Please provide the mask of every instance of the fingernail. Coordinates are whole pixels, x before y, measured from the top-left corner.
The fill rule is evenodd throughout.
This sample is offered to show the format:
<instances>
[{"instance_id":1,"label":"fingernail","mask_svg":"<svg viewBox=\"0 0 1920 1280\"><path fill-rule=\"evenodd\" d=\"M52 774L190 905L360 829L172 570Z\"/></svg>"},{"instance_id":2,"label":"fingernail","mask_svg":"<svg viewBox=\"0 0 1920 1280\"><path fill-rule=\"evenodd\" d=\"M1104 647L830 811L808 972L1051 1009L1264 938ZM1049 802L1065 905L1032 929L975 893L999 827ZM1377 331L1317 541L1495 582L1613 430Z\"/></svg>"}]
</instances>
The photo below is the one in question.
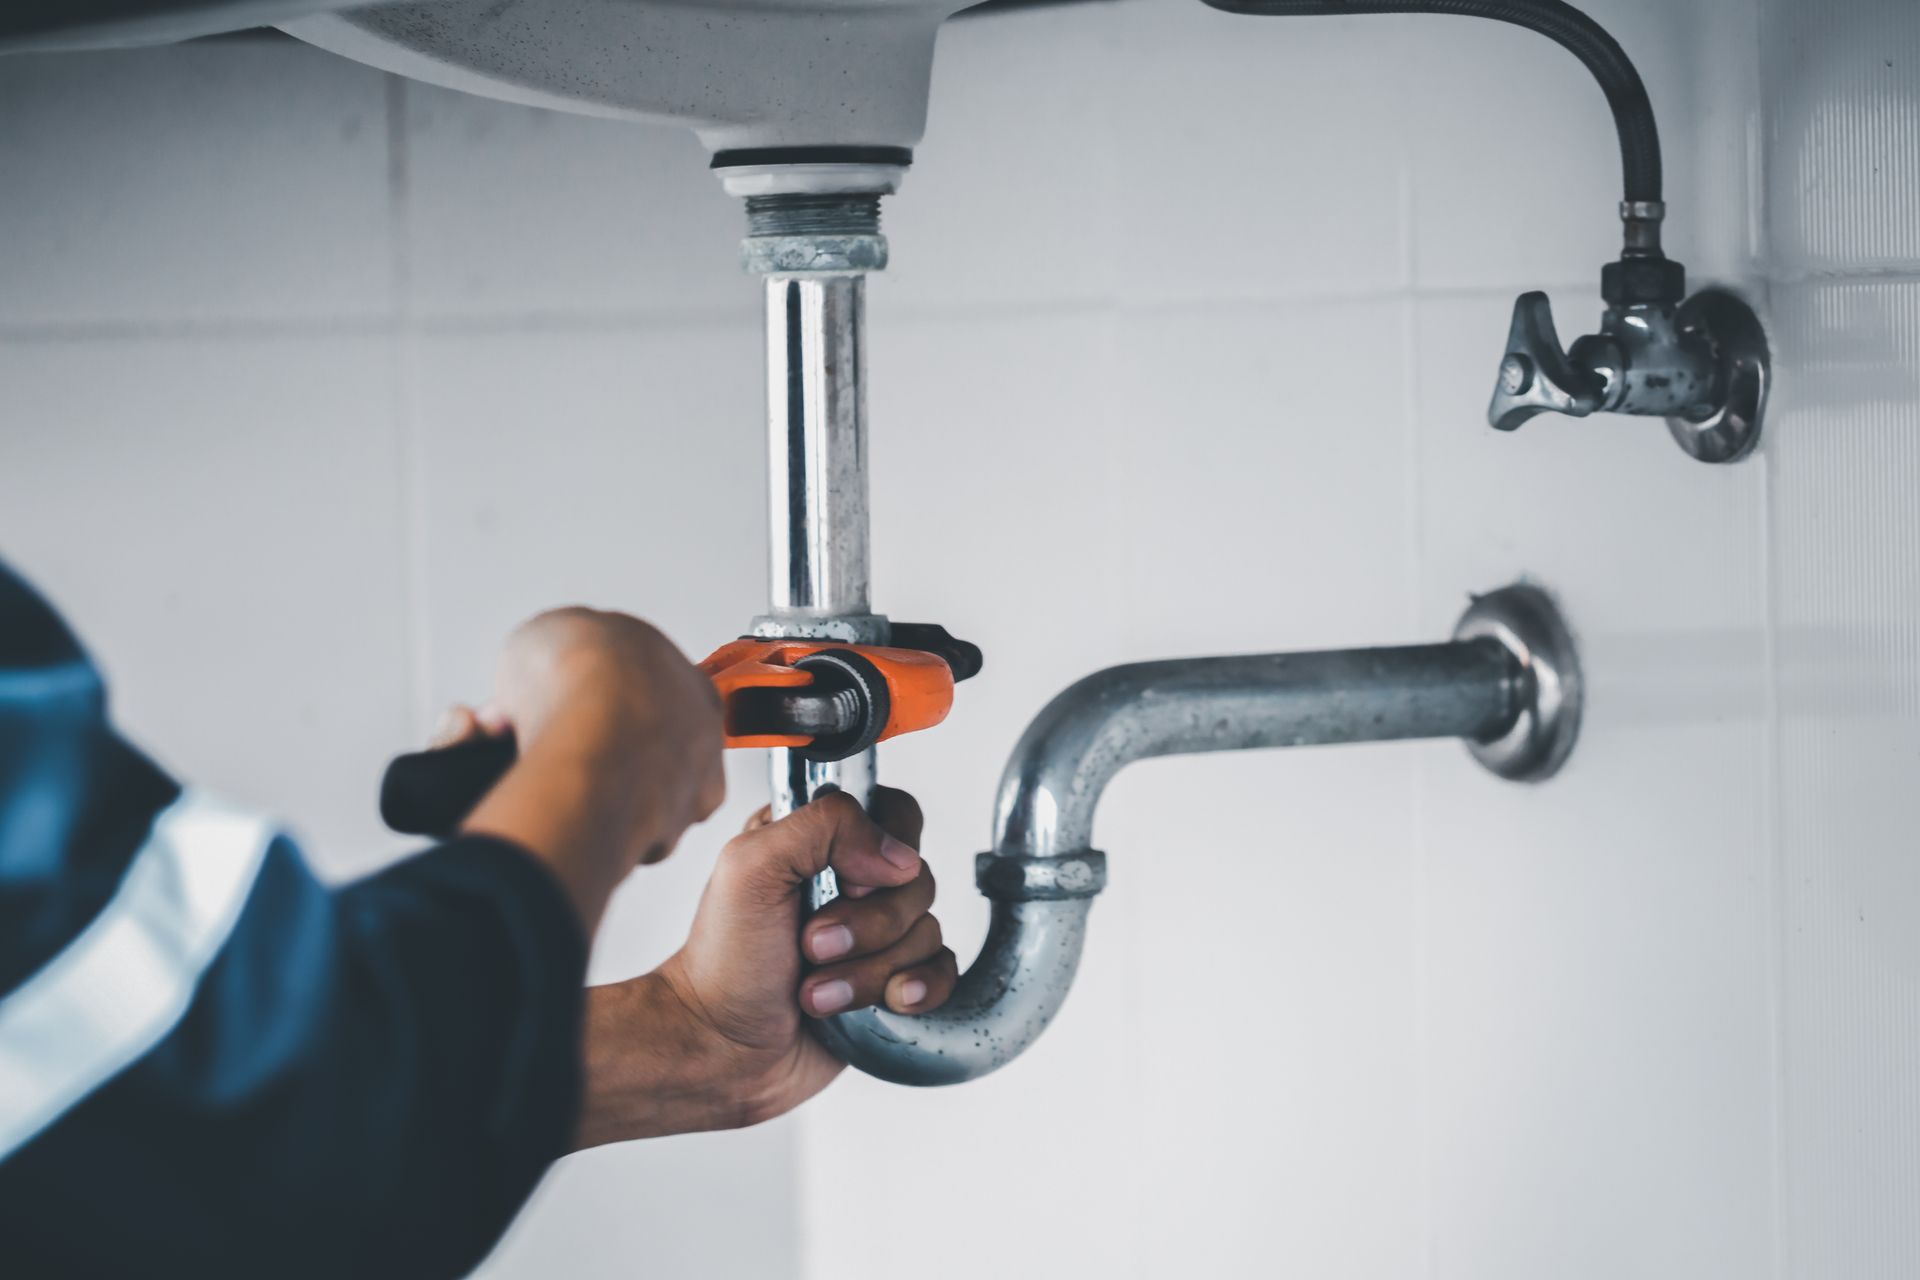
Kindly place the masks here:
<instances>
[{"instance_id":1,"label":"fingernail","mask_svg":"<svg viewBox=\"0 0 1920 1280\"><path fill-rule=\"evenodd\" d=\"M916 868L920 861L919 855L913 848L891 836L884 836L880 848L880 853L887 861L904 870Z\"/></svg>"},{"instance_id":2,"label":"fingernail","mask_svg":"<svg viewBox=\"0 0 1920 1280\"><path fill-rule=\"evenodd\" d=\"M458 731L460 722L460 707L449 707L440 716L429 737L429 742L437 744L450 741Z\"/></svg>"},{"instance_id":3,"label":"fingernail","mask_svg":"<svg viewBox=\"0 0 1920 1280\"><path fill-rule=\"evenodd\" d=\"M481 706L475 713L476 720L488 734L496 736L503 734L509 727L507 717L498 706L489 703Z\"/></svg>"},{"instance_id":4,"label":"fingernail","mask_svg":"<svg viewBox=\"0 0 1920 1280\"><path fill-rule=\"evenodd\" d=\"M927 984L922 980L910 979L900 983L897 998L902 1006L913 1006L924 1000L928 992Z\"/></svg>"},{"instance_id":5,"label":"fingernail","mask_svg":"<svg viewBox=\"0 0 1920 1280\"><path fill-rule=\"evenodd\" d=\"M808 998L812 1010L818 1014L830 1014L849 1005L853 997L853 990L849 982L837 979L819 984L810 990Z\"/></svg>"},{"instance_id":6,"label":"fingernail","mask_svg":"<svg viewBox=\"0 0 1920 1280\"><path fill-rule=\"evenodd\" d=\"M830 960L846 954L854 947L854 938L849 928L842 925L833 925L818 929L812 934L811 947L813 958L819 961Z\"/></svg>"}]
</instances>

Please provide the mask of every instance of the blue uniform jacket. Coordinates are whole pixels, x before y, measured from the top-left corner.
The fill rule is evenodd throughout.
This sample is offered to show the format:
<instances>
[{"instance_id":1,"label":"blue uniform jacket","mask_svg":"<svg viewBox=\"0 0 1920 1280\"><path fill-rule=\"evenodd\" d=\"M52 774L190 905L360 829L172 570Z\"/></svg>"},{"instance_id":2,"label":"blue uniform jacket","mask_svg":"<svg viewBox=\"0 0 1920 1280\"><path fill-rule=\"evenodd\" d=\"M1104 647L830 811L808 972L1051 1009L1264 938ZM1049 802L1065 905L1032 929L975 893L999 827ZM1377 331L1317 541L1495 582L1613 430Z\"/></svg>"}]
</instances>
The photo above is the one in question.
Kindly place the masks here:
<instances>
[{"instance_id":1,"label":"blue uniform jacket","mask_svg":"<svg viewBox=\"0 0 1920 1280\"><path fill-rule=\"evenodd\" d=\"M18 578L0 565L0 1276L62 1276L434 1277L463 1275L485 1256L569 1136L579 1098L579 1041L586 940L557 882L522 850L498 840L463 836L340 889L319 884L289 841L259 820L176 783L111 730L100 677L60 618Z\"/></svg>"}]
</instances>

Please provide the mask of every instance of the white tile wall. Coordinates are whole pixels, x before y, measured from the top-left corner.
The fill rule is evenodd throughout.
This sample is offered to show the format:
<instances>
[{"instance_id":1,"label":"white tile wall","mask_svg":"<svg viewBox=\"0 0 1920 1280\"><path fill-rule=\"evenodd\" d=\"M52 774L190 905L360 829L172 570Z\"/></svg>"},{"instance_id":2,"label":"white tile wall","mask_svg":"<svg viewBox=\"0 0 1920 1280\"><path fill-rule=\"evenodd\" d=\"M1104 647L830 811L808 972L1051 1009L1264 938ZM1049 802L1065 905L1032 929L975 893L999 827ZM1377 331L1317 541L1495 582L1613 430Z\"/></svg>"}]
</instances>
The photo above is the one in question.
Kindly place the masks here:
<instances>
[{"instance_id":1,"label":"white tile wall","mask_svg":"<svg viewBox=\"0 0 1920 1280\"><path fill-rule=\"evenodd\" d=\"M1904 1277L1919 1273L1920 892L1907 835L1920 735L1915 409L1920 400L1920 26L1903 0L1594 0L1641 65L1663 114L1676 256L1766 302L1781 358L1777 410L1762 457L1718 472L1686 462L1654 423L1544 420L1499 437L1479 417L1515 290L1551 286L1566 335L1590 324L1617 174L1601 99L1567 58L1500 26L1420 18L1245 21L1172 0L1129 0L957 23L943 35L929 138L889 217L896 267L871 287L877 594L890 613L946 621L985 644L990 664L942 731L888 749L883 774L922 795L950 939L970 953L985 917L968 883L999 765L1028 715L1090 666L1182 652L1398 642L1442 634L1469 591L1528 574L1559 591L1582 636L1593 691L1587 734L1566 775L1539 789L1496 784L1447 743L1155 763L1116 783L1101 826L1115 866L1073 1002L1039 1048L995 1079L927 1094L849 1078L788 1125L598 1153L563 1163L487 1273L735 1278L957 1276ZM734 218L689 138L405 87L297 47L239 44L0 66L0 544L66 604L103 653L127 720L179 768L286 811L340 871L391 853L367 812L373 772L435 704L483 687L494 637L526 610L574 598L646 610L692 651L737 628L762 597L755 290L733 272ZM761 785L742 757L727 819L621 896L595 964L603 977L644 969L676 943L714 847Z\"/></svg>"},{"instance_id":2,"label":"white tile wall","mask_svg":"<svg viewBox=\"0 0 1920 1280\"><path fill-rule=\"evenodd\" d=\"M5 252L0 254L0 326L32 328L53 325L114 328L360 319L384 314L391 302L385 77L298 44L234 43L88 56L84 65L59 57L12 58L0 74L0 190L5 202Z\"/></svg>"},{"instance_id":3,"label":"white tile wall","mask_svg":"<svg viewBox=\"0 0 1920 1280\"><path fill-rule=\"evenodd\" d=\"M764 589L764 504L757 496L763 451L758 386L738 373L758 361L757 333L745 325L552 333L424 336L412 344L422 595L420 652L430 708L471 697L488 687L499 638L520 619L555 604L580 603L644 613L695 659L743 629ZM764 801L764 774L736 758L730 806L677 857L623 892L595 957L596 976L614 980L653 967L677 946L720 839Z\"/></svg>"},{"instance_id":4,"label":"white tile wall","mask_svg":"<svg viewBox=\"0 0 1920 1280\"><path fill-rule=\"evenodd\" d=\"M1920 1272L1920 1228L1911 1209L1920 1190L1920 948L1920 874L1916 874L1912 769L1920 757L1920 525L1913 514L1920 473L1920 235L1913 212L1920 195L1920 9L1892 2L1794 6L1774 0L1763 7L1761 59L1767 165L1766 231L1778 344L1793 355L1777 401L1772 575L1779 731L1774 771L1781 990L1782 1251L1791 1275L1892 1278Z\"/></svg>"},{"instance_id":5,"label":"white tile wall","mask_svg":"<svg viewBox=\"0 0 1920 1280\"><path fill-rule=\"evenodd\" d=\"M1454 753L1429 755L1418 827L1426 890L1423 957L1432 1206L1434 1276L1752 1276L1764 1273L1771 1253L1771 1042L1765 779L1767 708L1763 551L1766 462L1718 471L1687 465L1656 423L1538 420L1507 439L1485 429L1483 335L1501 326L1506 298L1423 301L1418 328L1423 597L1433 627L1459 610L1459 588L1530 576L1558 592L1580 637L1591 697L1579 747L1563 776L1540 788L1503 787ZM1632 1229L1595 1234L1583 1206L1600 1206Z\"/></svg>"},{"instance_id":6,"label":"white tile wall","mask_svg":"<svg viewBox=\"0 0 1920 1280\"><path fill-rule=\"evenodd\" d=\"M505 1241L474 1275L481 1280L564 1277L568 1280L629 1280L636 1275L681 1280L778 1278L795 1274L794 1119L789 1117L747 1133L696 1134L596 1149L563 1159L543 1183Z\"/></svg>"},{"instance_id":7,"label":"white tile wall","mask_svg":"<svg viewBox=\"0 0 1920 1280\"><path fill-rule=\"evenodd\" d=\"M1111 215L1120 237L1120 293L1131 300L1195 303L1368 294L1403 288L1409 280L1402 115L1392 67L1355 62L1356 49L1370 62L1389 37L1385 29L1356 18L1250 21L1191 4L1150 0L1121 6L1119 76L1105 105L1113 161Z\"/></svg>"},{"instance_id":8,"label":"white tile wall","mask_svg":"<svg viewBox=\"0 0 1920 1280\"><path fill-rule=\"evenodd\" d=\"M1121 232L1112 211L1111 154L1117 142L1109 121L1121 47L1116 6L1090 4L1019 15L1023 39L1009 40L1001 19L966 19L946 26L939 38L927 135L916 150L917 164L883 212L893 251L887 276L900 308L964 309L998 315L1009 309L1096 303L1112 293Z\"/></svg>"},{"instance_id":9,"label":"white tile wall","mask_svg":"<svg viewBox=\"0 0 1920 1280\"><path fill-rule=\"evenodd\" d=\"M176 774L283 815L330 872L362 871L397 846L375 821L371 802L385 756L411 739L404 637L404 557L391 358L384 343L362 337L277 339L169 337L87 341L58 338L0 341L0 542L6 557L65 611L103 665L116 714L133 737Z\"/></svg>"},{"instance_id":10,"label":"white tile wall","mask_svg":"<svg viewBox=\"0 0 1920 1280\"><path fill-rule=\"evenodd\" d=\"M1920 1153L1911 1141L1920 1121L1920 932L1920 876L1913 833L1920 815L1911 776L1920 755L1920 582L1912 555L1920 543L1913 507L1920 467L1915 404L1920 396L1920 283L1865 280L1782 287L1774 294L1778 333L1806 354L1801 377L1782 386L1776 517L1781 533L1775 567L1780 729L1777 769L1779 872L1783 888L1785 1116L1789 1250L1798 1273L1897 1277L1920 1267L1920 1231L1911 1212L1920 1188Z\"/></svg>"},{"instance_id":11,"label":"white tile wall","mask_svg":"<svg viewBox=\"0 0 1920 1280\"><path fill-rule=\"evenodd\" d=\"M1765 111L1767 248L1774 272L1784 277L1912 272L1920 261L1920 225L1911 214L1916 178L1913 160L1920 152L1920 88L1915 81L1915 58L1920 55L1920 9L1883 0L1841 0L1832 4L1801 5L1772 0L1764 6L1762 81L1767 90Z\"/></svg>"},{"instance_id":12,"label":"white tile wall","mask_svg":"<svg viewBox=\"0 0 1920 1280\"><path fill-rule=\"evenodd\" d=\"M401 115L402 228L407 302L421 317L524 330L532 320L578 324L584 316L614 323L634 317L754 316L758 297L728 268L737 256L740 212L716 183L702 175L708 155L688 130L566 116L408 83Z\"/></svg>"}]
</instances>

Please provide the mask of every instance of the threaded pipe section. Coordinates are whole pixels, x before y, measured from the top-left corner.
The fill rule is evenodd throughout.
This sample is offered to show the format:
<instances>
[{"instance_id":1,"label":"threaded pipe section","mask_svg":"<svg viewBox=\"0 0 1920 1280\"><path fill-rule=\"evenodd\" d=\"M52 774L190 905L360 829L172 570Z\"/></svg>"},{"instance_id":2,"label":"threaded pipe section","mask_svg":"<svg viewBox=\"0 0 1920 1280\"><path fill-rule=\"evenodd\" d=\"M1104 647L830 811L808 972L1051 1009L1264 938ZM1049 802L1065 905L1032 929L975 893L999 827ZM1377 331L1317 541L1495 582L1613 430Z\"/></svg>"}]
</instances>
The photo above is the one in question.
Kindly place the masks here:
<instances>
[{"instance_id":1,"label":"threaded pipe section","mask_svg":"<svg viewBox=\"0 0 1920 1280\"><path fill-rule=\"evenodd\" d=\"M749 196L745 200L749 237L831 236L871 236L880 234L880 193L844 193L840 194L777 194Z\"/></svg>"}]
</instances>

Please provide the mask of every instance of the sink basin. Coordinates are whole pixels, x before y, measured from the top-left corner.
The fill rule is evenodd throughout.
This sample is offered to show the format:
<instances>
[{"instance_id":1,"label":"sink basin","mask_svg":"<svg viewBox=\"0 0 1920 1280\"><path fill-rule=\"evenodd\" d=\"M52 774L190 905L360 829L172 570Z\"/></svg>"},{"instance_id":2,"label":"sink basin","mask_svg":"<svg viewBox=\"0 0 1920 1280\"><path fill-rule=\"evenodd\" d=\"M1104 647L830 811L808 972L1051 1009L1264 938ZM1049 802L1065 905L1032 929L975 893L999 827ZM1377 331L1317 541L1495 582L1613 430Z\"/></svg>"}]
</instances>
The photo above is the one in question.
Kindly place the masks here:
<instances>
[{"instance_id":1,"label":"sink basin","mask_svg":"<svg viewBox=\"0 0 1920 1280\"><path fill-rule=\"evenodd\" d=\"M923 132L935 37L942 21L969 0L598 0L432 0L319 14L283 24L289 34L336 53L408 77L486 96L582 113L687 124L716 152L795 148L911 148Z\"/></svg>"}]
</instances>

